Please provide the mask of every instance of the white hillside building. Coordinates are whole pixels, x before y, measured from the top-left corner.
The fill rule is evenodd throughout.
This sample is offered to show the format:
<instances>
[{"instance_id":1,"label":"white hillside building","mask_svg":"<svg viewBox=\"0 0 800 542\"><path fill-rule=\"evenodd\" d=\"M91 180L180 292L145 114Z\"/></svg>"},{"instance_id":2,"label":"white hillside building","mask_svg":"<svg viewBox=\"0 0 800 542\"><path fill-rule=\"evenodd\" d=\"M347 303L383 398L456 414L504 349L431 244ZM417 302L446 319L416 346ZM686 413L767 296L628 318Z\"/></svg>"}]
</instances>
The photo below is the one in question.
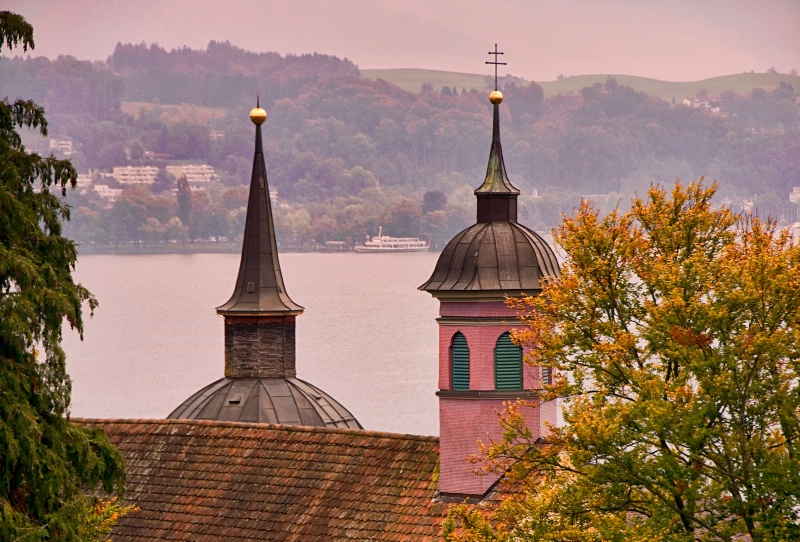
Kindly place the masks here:
<instances>
[{"instance_id":1,"label":"white hillside building","mask_svg":"<svg viewBox=\"0 0 800 542\"><path fill-rule=\"evenodd\" d=\"M154 183L159 171L159 167L149 166L118 166L113 168L112 175L117 182L123 185L150 185Z\"/></svg>"},{"instance_id":2,"label":"white hillside building","mask_svg":"<svg viewBox=\"0 0 800 542\"><path fill-rule=\"evenodd\" d=\"M218 181L219 177L216 175L213 167L206 164L185 164L181 165L170 165L166 166L166 171L177 179L185 175L187 180L191 184L198 184Z\"/></svg>"}]
</instances>

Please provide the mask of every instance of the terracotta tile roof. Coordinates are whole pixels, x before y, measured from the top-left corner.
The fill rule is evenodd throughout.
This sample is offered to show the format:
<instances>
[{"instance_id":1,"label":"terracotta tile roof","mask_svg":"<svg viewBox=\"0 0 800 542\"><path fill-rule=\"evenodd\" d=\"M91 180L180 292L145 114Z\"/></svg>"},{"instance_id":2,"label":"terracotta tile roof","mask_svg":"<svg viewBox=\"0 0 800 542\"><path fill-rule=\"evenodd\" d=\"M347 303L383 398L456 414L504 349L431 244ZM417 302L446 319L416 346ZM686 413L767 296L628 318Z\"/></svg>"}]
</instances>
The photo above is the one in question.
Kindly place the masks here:
<instances>
[{"instance_id":1,"label":"terracotta tile roof","mask_svg":"<svg viewBox=\"0 0 800 542\"><path fill-rule=\"evenodd\" d=\"M111 536L116 542L154 540L186 541L251 540L309 541L366 540L436 540L447 505L435 502L439 440L435 438L347 429L187 420L72 420L77 423L101 425L128 462L125 501L141 509L121 519Z\"/></svg>"}]
</instances>

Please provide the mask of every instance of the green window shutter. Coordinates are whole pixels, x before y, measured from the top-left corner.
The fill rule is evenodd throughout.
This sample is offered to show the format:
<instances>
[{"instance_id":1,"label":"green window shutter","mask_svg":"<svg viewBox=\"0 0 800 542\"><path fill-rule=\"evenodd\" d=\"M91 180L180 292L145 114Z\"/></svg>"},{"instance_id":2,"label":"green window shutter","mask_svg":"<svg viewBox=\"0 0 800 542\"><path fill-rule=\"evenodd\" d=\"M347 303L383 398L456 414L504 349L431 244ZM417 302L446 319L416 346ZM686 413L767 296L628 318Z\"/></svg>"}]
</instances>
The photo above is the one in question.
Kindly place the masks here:
<instances>
[{"instance_id":1,"label":"green window shutter","mask_svg":"<svg viewBox=\"0 0 800 542\"><path fill-rule=\"evenodd\" d=\"M551 380L551 376L550 369L547 367L541 367L541 374L542 384L545 385L549 385L552 383Z\"/></svg>"},{"instance_id":2,"label":"green window shutter","mask_svg":"<svg viewBox=\"0 0 800 542\"><path fill-rule=\"evenodd\" d=\"M465 391L469 390L470 377L469 358L469 350L465 336L458 331L453 337L451 347L451 362L452 390L459 391Z\"/></svg>"},{"instance_id":3,"label":"green window shutter","mask_svg":"<svg viewBox=\"0 0 800 542\"><path fill-rule=\"evenodd\" d=\"M495 390L522 390L522 348L512 342L510 333L506 332L499 337L494 350L495 366Z\"/></svg>"}]
</instances>

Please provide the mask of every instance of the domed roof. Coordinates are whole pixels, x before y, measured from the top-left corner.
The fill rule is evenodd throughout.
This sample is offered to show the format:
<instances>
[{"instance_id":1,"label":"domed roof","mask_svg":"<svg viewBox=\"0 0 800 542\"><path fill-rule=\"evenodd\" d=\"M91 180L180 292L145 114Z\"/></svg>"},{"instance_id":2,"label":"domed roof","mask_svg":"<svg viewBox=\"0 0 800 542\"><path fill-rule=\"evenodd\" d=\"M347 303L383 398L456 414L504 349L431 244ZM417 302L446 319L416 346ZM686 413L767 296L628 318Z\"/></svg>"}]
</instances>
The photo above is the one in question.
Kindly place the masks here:
<instances>
[{"instance_id":1,"label":"domed roof","mask_svg":"<svg viewBox=\"0 0 800 542\"><path fill-rule=\"evenodd\" d=\"M190 397L169 415L169 419L198 419L327 427L336 427L362 429L361 425L349 411L329 395L313 385L296 378L223 378L202 389Z\"/></svg>"},{"instance_id":2,"label":"domed roof","mask_svg":"<svg viewBox=\"0 0 800 542\"><path fill-rule=\"evenodd\" d=\"M516 222L500 221L478 223L460 232L450 241L441 254L430 279L419 288L435 295L439 292L464 292L497 291L510 295L517 293L541 290L541 277L556 277L561 274L555 254L547 242L534 232Z\"/></svg>"}]
</instances>

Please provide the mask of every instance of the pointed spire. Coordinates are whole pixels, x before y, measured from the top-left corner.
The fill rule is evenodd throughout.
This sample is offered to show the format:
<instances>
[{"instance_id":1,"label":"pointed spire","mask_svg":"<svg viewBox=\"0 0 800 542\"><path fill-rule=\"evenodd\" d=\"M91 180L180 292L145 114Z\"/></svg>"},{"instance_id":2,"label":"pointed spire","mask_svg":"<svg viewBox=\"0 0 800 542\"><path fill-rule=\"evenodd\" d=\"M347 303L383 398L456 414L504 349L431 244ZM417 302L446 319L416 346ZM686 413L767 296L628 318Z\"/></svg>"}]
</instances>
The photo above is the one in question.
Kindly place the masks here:
<instances>
[{"instance_id":1,"label":"pointed spire","mask_svg":"<svg viewBox=\"0 0 800 542\"><path fill-rule=\"evenodd\" d=\"M512 185L507 176L503 156L500 138L499 104L502 100L502 94L498 91L493 91L490 96L493 106L493 132L489 158L485 180L481 186L474 191L476 195L484 193L495 193L520 194L519 190Z\"/></svg>"},{"instance_id":2,"label":"pointed spire","mask_svg":"<svg viewBox=\"0 0 800 542\"><path fill-rule=\"evenodd\" d=\"M228 302L217 308L217 313L223 315L297 315L303 313L303 308L292 301L285 289L279 261L263 151L261 125L267 118L266 111L260 108L258 96L257 107L250 111L250 119L256 126L254 159L249 194L240 267L234 292Z\"/></svg>"},{"instance_id":3,"label":"pointed spire","mask_svg":"<svg viewBox=\"0 0 800 542\"><path fill-rule=\"evenodd\" d=\"M495 51L488 53L495 56L495 61L486 63L495 65L495 90L490 93L489 100L493 105L493 132L489 158L485 180L481 186L474 191L477 198L477 221L481 223L502 221L517 222L517 198L520 192L517 188L512 185L507 176L503 158L500 136L499 104L503 102L503 95L497 88L497 65L506 65L496 61L498 55L504 53L498 52L495 44Z\"/></svg>"}]
</instances>

